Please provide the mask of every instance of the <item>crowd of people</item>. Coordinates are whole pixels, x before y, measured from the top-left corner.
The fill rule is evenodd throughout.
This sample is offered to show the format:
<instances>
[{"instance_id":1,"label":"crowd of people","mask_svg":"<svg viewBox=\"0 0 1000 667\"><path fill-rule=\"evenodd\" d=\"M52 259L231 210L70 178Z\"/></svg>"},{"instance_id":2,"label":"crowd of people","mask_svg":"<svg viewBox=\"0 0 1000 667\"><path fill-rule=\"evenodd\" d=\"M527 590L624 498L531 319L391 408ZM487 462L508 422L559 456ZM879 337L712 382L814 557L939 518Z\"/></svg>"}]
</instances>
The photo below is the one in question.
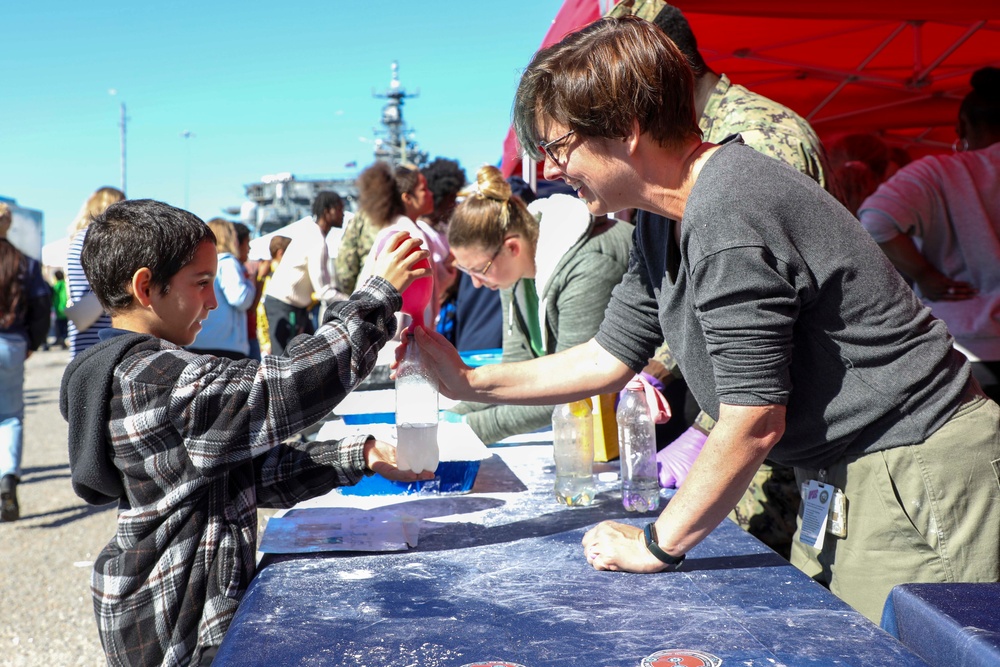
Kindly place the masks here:
<instances>
[{"instance_id":1,"label":"crowd of people","mask_svg":"<svg viewBox=\"0 0 1000 667\"><path fill-rule=\"evenodd\" d=\"M536 54L521 79L512 113L519 142L565 192L535 200L493 166L479 168L471 185L458 162L441 157L424 167L376 162L359 174L357 212L336 192L320 192L295 235L273 234L265 261L249 261L251 229L219 217L205 222L187 212L105 186L89 196L76 219L66 263L46 285L39 265L5 240L11 212L0 202L0 521L18 520L25 358L50 342L71 352L59 406L69 422L73 486L87 502L120 504L119 532L95 564L94 591L102 643L121 664L209 664L252 574L257 505L285 506L374 472L405 481L420 477L396 469L393 447L366 437L291 447L284 441L325 415L372 370L377 350L412 323L399 313L404 289L418 280L431 280L431 295L414 340L431 359L443 393L461 401L443 418L464 421L487 444L547 426L555 404L619 390L637 374L672 406L673 419L657 443L661 485L679 490L648 532L607 521L586 532L583 555L595 568L647 572L670 569L727 516L876 622L889 589L899 582L1000 580L1000 489L994 463L1000 454L1000 68L977 70L959 112L955 152L915 160L874 133L832 137L825 146L803 117L710 69L683 14L671 5L650 2L655 14L639 18L622 9ZM804 484L819 484L849 498L850 531L818 542L803 541L800 529ZM502 348L502 364L470 369L458 352Z\"/></svg>"}]
</instances>

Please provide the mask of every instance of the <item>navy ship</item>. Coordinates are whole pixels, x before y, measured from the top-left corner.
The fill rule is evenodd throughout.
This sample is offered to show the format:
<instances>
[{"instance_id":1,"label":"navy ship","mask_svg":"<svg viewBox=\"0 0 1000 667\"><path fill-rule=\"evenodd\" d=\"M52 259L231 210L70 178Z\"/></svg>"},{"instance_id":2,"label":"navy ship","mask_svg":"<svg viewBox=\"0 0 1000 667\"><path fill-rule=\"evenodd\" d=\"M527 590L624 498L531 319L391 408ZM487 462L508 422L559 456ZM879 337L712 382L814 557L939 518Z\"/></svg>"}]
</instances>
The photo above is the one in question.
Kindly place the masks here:
<instances>
[{"instance_id":1,"label":"navy ship","mask_svg":"<svg viewBox=\"0 0 1000 667\"><path fill-rule=\"evenodd\" d=\"M294 174L286 172L264 176L257 182L244 185L247 201L238 209L228 209L227 213L240 216L241 221L249 227L255 237L262 236L310 215L312 203L317 193L324 190L336 191L344 198L346 210L356 211L358 195L354 178L297 178ZM408 93L400 84L398 63L394 61L391 66L391 82L384 92L372 92L373 97L385 99L379 128L373 128L374 159L388 161L394 165L407 164L424 167L428 160L427 152L418 149L414 130L408 127L403 117L403 107L406 100L417 97L420 92Z\"/></svg>"}]
</instances>

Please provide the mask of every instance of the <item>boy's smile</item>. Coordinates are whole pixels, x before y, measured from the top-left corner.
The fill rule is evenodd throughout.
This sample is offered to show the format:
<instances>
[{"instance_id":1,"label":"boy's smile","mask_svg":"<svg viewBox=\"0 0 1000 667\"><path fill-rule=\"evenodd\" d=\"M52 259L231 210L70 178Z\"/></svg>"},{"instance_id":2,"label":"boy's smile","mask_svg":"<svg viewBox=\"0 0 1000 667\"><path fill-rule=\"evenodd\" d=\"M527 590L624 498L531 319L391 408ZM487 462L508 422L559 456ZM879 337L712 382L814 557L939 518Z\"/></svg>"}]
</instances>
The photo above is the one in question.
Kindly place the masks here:
<instances>
[{"instance_id":1,"label":"boy's smile","mask_svg":"<svg viewBox=\"0 0 1000 667\"><path fill-rule=\"evenodd\" d=\"M183 267L170 279L168 293L162 294L159 286L153 286L149 296L152 317L148 320L149 333L180 346L190 345L202 327L201 323L218 304L215 293L214 284L218 261L215 243L206 240L199 244L191 261Z\"/></svg>"},{"instance_id":2,"label":"boy's smile","mask_svg":"<svg viewBox=\"0 0 1000 667\"><path fill-rule=\"evenodd\" d=\"M150 268L140 268L133 276L130 288L134 300L130 308L112 315L112 327L152 335L180 346L190 345L202 328L201 324L218 305L214 285L218 262L215 242L206 239L199 243L191 260L170 278L165 295L161 285L152 284Z\"/></svg>"}]
</instances>

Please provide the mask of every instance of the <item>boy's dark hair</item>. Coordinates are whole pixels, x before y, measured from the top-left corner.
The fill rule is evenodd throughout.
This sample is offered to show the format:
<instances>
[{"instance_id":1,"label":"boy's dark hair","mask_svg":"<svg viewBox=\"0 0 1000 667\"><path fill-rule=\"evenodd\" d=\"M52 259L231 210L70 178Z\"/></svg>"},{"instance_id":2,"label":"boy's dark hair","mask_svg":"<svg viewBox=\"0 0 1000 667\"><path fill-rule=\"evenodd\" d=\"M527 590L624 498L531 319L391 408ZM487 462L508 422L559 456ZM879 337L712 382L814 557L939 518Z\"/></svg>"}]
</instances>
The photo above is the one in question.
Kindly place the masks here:
<instances>
[{"instance_id":1,"label":"boy's dark hair","mask_svg":"<svg viewBox=\"0 0 1000 667\"><path fill-rule=\"evenodd\" d=\"M81 263L90 286L105 310L112 314L128 309L134 301L129 286L135 272L144 267L152 272L152 283L160 287L162 295L168 294L170 279L191 261L200 243L206 240L216 243L214 235L208 226L194 214L158 201L146 200L126 200L112 205L89 226L81 255Z\"/></svg>"},{"instance_id":2,"label":"boy's dark hair","mask_svg":"<svg viewBox=\"0 0 1000 667\"><path fill-rule=\"evenodd\" d=\"M331 191L321 191L317 194L312 206L312 214L314 218L318 220L325 212L331 208L343 208L343 199L338 193Z\"/></svg>"},{"instance_id":3,"label":"boy's dark hair","mask_svg":"<svg viewBox=\"0 0 1000 667\"><path fill-rule=\"evenodd\" d=\"M64 273L61 269L56 269L54 272L54 276L57 281L60 280L64 280Z\"/></svg>"},{"instance_id":4,"label":"boy's dark hair","mask_svg":"<svg viewBox=\"0 0 1000 667\"><path fill-rule=\"evenodd\" d=\"M241 244L251 236L251 231L248 226L241 222L233 222L233 226L237 239L237 243Z\"/></svg>"}]
</instances>

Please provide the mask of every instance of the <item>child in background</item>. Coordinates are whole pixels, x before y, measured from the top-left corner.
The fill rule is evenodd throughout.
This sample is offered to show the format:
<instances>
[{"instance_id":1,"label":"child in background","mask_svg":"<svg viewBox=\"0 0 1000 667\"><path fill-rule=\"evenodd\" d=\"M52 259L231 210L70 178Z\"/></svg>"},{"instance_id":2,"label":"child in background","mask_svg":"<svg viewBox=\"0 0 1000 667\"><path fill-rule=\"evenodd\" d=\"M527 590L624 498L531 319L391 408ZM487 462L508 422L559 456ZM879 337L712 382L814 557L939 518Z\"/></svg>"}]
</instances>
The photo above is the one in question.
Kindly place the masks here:
<instances>
[{"instance_id":1,"label":"child in background","mask_svg":"<svg viewBox=\"0 0 1000 667\"><path fill-rule=\"evenodd\" d=\"M68 322L66 313L66 309L68 298L68 289L63 270L57 269L54 273L55 280L52 286L53 294L54 327L55 331L55 345L60 347L64 350L68 348L66 341L68 334Z\"/></svg>"},{"instance_id":2,"label":"child in background","mask_svg":"<svg viewBox=\"0 0 1000 667\"><path fill-rule=\"evenodd\" d=\"M271 238L269 244L269 250L271 258L270 262L263 262L258 271L258 278L263 273L261 293L265 293L272 276L292 240L288 237L277 235ZM263 298L258 302L257 313L257 335L262 355L271 353L270 331L264 307Z\"/></svg>"},{"instance_id":3,"label":"child in background","mask_svg":"<svg viewBox=\"0 0 1000 667\"><path fill-rule=\"evenodd\" d=\"M428 479L430 474L403 473L396 468L394 448L365 435L331 441L286 445L283 441L326 416L373 368L378 350L394 333L401 291L430 270L412 268L429 254L404 233L394 237L378 260L372 277L349 298L330 309L324 325L313 335L296 337L282 356L268 356L262 362L201 357L186 350L217 301L213 286L218 260L213 232L197 216L154 200L127 200L111 206L91 224L81 257L88 281L112 320L112 328L102 333L102 341L79 356L66 368L59 405L69 424L72 483L77 494L91 504L118 503L118 526L115 536L95 560L92 584L99 633L110 665L202 665L210 663L255 571L257 506L286 507L376 472L395 480Z\"/></svg>"}]
</instances>

